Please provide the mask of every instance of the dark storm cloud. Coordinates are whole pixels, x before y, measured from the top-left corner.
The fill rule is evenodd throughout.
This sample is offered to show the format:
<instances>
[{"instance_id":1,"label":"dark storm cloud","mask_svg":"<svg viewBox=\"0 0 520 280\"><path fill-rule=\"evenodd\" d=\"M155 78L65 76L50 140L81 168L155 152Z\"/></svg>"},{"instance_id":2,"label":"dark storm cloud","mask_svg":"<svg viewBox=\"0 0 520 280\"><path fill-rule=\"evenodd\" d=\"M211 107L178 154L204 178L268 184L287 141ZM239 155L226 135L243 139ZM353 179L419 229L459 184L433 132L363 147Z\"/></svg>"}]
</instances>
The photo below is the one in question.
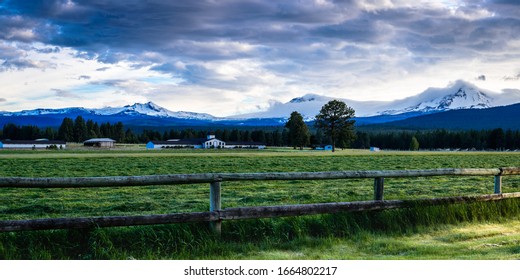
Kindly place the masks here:
<instances>
[{"instance_id":1,"label":"dark storm cloud","mask_svg":"<svg viewBox=\"0 0 520 280\"><path fill-rule=\"evenodd\" d=\"M506 49L512 40L520 39L520 7L514 4L519 1L483 1L476 3L469 1L454 12L446 8L428 6L420 7L385 7L368 9L363 1L335 1L322 5L309 1L194 1L190 0L168 1L119 1L97 0L81 1L51 0L25 1L4 1L4 8L0 10L0 39L21 42L36 41L60 47L76 48L78 57L97 60L109 64L124 60L135 61L135 67L153 66L153 70L163 72L179 72L171 63L178 60L195 65L197 61L228 60L247 58L257 58L263 61L274 61L288 58L294 61L289 64L308 65L319 64L328 59L335 59L331 46L344 41L362 54L366 48L385 46L408 50L414 57L416 63L429 63L455 57L469 57L478 55L482 52L494 52ZM205 70L199 66L180 72L189 81L204 81ZM159 53L162 59L152 61L146 56L146 52ZM323 43L323 48L310 50L308 46L316 42ZM355 52L342 51L347 59Z\"/></svg>"},{"instance_id":2,"label":"dark storm cloud","mask_svg":"<svg viewBox=\"0 0 520 280\"><path fill-rule=\"evenodd\" d=\"M29 60L21 58L19 59L12 59L4 61L0 66L0 72L12 70L20 70L28 68L39 68L39 66L36 62Z\"/></svg>"},{"instance_id":3,"label":"dark storm cloud","mask_svg":"<svg viewBox=\"0 0 520 280\"><path fill-rule=\"evenodd\" d=\"M35 50L40 53L58 53L62 50L58 47L47 47L45 48L36 48Z\"/></svg>"}]
</instances>

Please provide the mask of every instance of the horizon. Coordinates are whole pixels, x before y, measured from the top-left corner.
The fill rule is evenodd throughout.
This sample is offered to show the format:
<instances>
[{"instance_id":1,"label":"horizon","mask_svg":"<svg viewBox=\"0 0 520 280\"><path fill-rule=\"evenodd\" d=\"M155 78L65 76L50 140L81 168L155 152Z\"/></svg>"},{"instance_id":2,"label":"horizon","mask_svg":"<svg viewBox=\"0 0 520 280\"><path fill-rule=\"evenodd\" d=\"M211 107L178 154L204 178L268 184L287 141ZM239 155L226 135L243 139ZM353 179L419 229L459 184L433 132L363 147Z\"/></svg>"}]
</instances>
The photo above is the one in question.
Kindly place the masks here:
<instances>
[{"instance_id":1,"label":"horizon","mask_svg":"<svg viewBox=\"0 0 520 280\"><path fill-rule=\"evenodd\" d=\"M0 82L3 86L0 96L0 111L11 112L43 108L48 109L75 107L93 108L114 107L151 102L171 111L197 112L221 117L265 111L275 102L285 103L294 98L309 94L361 101L384 101L397 100L420 94L429 88L444 88L455 81L464 80L480 88L499 93L504 89L520 89L520 68L515 58L520 57L520 2L500 0L474 1L349 1L341 4L323 0L269 2L243 1L238 3L209 1L141 4L129 5L115 1L68 1L29 2L25 1L3 1L0 6Z\"/></svg>"}]
</instances>

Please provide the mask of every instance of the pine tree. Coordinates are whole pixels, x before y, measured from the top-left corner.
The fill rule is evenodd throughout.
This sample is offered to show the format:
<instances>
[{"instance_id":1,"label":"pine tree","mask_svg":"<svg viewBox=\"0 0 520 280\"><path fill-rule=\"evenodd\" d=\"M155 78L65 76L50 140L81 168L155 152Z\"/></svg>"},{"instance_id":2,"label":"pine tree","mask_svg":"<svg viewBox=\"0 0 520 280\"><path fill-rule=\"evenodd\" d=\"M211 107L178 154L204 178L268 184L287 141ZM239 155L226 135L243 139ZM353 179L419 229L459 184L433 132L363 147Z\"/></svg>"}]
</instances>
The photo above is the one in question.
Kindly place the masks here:
<instances>
[{"instance_id":1,"label":"pine tree","mask_svg":"<svg viewBox=\"0 0 520 280\"><path fill-rule=\"evenodd\" d=\"M67 141L67 142L74 141L74 123L72 119L67 117L63 119L62 123L59 128L58 132L58 136L60 140Z\"/></svg>"},{"instance_id":2,"label":"pine tree","mask_svg":"<svg viewBox=\"0 0 520 280\"><path fill-rule=\"evenodd\" d=\"M310 136L308 127L305 123L301 114L294 110L291 115L285 126L288 130L289 143L294 147L299 147L300 150L303 150L303 147L308 145Z\"/></svg>"},{"instance_id":3,"label":"pine tree","mask_svg":"<svg viewBox=\"0 0 520 280\"><path fill-rule=\"evenodd\" d=\"M322 129L326 135L330 137L332 141L332 150L334 153L337 142L342 146L347 146L351 141L355 139L355 135L353 131L354 120L350 120L355 116L355 110L348 106L344 102L336 100L331 100L322 107L318 115L316 115L315 125L318 129Z\"/></svg>"},{"instance_id":4,"label":"pine tree","mask_svg":"<svg viewBox=\"0 0 520 280\"><path fill-rule=\"evenodd\" d=\"M410 144L410 148L408 148L412 151L418 151L419 149L419 143L416 137L414 135L411 139Z\"/></svg>"},{"instance_id":5,"label":"pine tree","mask_svg":"<svg viewBox=\"0 0 520 280\"><path fill-rule=\"evenodd\" d=\"M77 142L82 142L86 140L88 135L87 127L84 118L81 116L77 116L74 122L73 131L74 141Z\"/></svg>"}]
</instances>

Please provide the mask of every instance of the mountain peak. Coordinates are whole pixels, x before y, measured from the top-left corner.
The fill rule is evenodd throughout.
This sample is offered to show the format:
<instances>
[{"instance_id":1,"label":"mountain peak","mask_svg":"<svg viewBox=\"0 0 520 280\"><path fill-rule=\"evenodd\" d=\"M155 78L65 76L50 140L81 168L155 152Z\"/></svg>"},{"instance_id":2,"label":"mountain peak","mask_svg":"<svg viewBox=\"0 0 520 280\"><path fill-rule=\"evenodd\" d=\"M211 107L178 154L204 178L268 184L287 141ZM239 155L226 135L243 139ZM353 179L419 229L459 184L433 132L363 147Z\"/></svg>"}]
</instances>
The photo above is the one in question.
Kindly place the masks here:
<instances>
[{"instance_id":1,"label":"mountain peak","mask_svg":"<svg viewBox=\"0 0 520 280\"><path fill-rule=\"evenodd\" d=\"M494 98L489 94L485 93L480 89L471 83L461 80L459 80L452 83L445 88L429 88L419 95L394 102L397 106L401 105L399 109L393 109L380 112L382 114L391 115L414 112L428 113L459 109L480 109L494 107Z\"/></svg>"},{"instance_id":2,"label":"mountain peak","mask_svg":"<svg viewBox=\"0 0 520 280\"><path fill-rule=\"evenodd\" d=\"M303 96L294 98L289 101L289 103L299 103L310 102L320 100L324 97L316 94L306 94Z\"/></svg>"},{"instance_id":3,"label":"mountain peak","mask_svg":"<svg viewBox=\"0 0 520 280\"><path fill-rule=\"evenodd\" d=\"M137 113L156 116L170 116L173 112L170 111L150 101L151 102L143 103L136 103L132 105L127 105L122 108L124 108L124 112L131 113Z\"/></svg>"}]
</instances>

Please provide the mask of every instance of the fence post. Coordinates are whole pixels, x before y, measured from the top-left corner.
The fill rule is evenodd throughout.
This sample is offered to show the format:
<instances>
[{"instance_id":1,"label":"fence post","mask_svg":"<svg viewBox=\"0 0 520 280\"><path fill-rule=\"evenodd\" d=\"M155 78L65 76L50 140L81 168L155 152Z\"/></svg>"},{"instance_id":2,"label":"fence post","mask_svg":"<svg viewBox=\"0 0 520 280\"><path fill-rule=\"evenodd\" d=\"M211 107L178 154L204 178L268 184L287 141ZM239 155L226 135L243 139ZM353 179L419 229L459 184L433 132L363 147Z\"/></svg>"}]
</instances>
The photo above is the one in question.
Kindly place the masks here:
<instances>
[{"instance_id":1,"label":"fence post","mask_svg":"<svg viewBox=\"0 0 520 280\"><path fill-rule=\"evenodd\" d=\"M374 200L383 200L384 196L384 178L382 177L377 177L375 178L374 179Z\"/></svg>"},{"instance_id":2,"label":"fence post","mask_svg":"<svg viewBox=\"0 0 520 280\"><path fill-rule=\"evenodd\" d=\"M221 181L220 179L218 180L210 183L210 211L212 212L221 210ZM219 220L218 221L212 222L211 221L210 226L214 233L218 234L219 236L221 233L221 226L222 222L223 221Z\"/></svg>"},{"instance_id":3,"label":"fence post","mask_svg":"<svg viewBox=\"0 0 520 280\"><path fill-rule=\"evenodd\" d=\"M498 175L497 174L494 178L494 193L497 194L501 194L502 192L502 176Z\"/></svg>"}]
</instances>

